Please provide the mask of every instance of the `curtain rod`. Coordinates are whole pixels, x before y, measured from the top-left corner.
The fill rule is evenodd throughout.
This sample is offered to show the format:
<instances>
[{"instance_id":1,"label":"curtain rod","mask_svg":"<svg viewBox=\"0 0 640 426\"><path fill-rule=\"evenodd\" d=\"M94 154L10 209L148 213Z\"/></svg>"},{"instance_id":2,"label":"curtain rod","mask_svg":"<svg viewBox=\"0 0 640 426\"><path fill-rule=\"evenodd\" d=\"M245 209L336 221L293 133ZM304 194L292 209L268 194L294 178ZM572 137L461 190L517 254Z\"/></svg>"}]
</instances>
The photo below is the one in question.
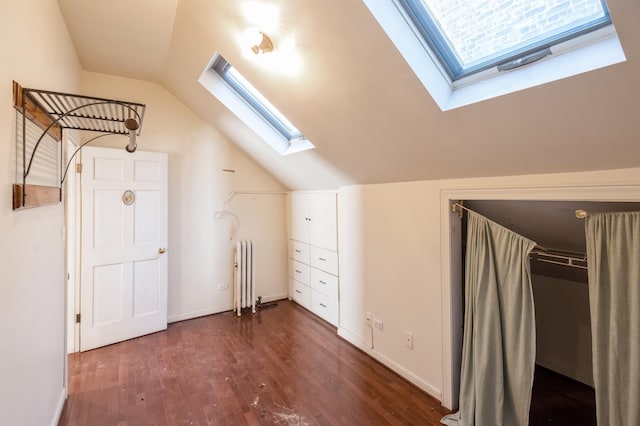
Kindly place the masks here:
<instances>
[{"instance_id":1,"label":"curtain rod","mask_svg":"<svg viewBox=\"0 0 640 426\"><path fill-rule=\"evenodd\" d=\"M457 202L452 204L452 212L460 214L459 215L459 217L463 217L461 215L462 212L457 209L462 209L464 210L473 212L474 211ZM575 214L576 218L583 219L587 216L587 212L584 210L575 210Z\"/></svg>"},{"instance_id":2,"label":"curtain rod","mask_svg":"<svg viewBox=\"0 0 640 426\"><path fill-rule=\"evenodd\" d=\"M465 210L470 212L474 212L472 210L468 208L457 202L454 202L451 207L452 207L452 212L454 213L458 213L458 215L461 219L462 217L462 211L458 209L460 209Z\"/></svg>"}]
</instances>

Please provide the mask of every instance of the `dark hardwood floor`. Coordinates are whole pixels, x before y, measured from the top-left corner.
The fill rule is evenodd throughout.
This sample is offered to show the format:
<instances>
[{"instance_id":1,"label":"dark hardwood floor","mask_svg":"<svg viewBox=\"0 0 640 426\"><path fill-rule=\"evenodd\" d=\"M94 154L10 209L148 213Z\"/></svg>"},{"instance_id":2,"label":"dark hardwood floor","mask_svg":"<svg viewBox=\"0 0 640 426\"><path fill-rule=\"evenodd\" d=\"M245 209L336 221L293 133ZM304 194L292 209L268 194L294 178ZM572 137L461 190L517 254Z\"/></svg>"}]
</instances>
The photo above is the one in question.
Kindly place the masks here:
<instances>
[{"instance_id":1,"label":"dark hardwood floor","mask_svg":"<svg viewBox=\"0 0 640 426\"><path fill-rule=\"evenodd\" d=\"M578 382L547 369L536 365L529 422L530 426L551 426L555 425L568 426L596 426L596 415L595 392L593 388Z\"/></svg>"},{"instance_id":2,"label":"dark hardwood floor","mask_svg":"<svg viewBox=\"0 0 640 426\"><path fill-rule=\"evenodd\" d=\"M437 401L337 336L335 329L290 301L280 301L276 307L237 317L229 312L172 324L165 331L83 353L70 355L69 396L58 425L324 425L359 425L363 424L436 425L447 411Z\"/></svg>"}]
</instances>

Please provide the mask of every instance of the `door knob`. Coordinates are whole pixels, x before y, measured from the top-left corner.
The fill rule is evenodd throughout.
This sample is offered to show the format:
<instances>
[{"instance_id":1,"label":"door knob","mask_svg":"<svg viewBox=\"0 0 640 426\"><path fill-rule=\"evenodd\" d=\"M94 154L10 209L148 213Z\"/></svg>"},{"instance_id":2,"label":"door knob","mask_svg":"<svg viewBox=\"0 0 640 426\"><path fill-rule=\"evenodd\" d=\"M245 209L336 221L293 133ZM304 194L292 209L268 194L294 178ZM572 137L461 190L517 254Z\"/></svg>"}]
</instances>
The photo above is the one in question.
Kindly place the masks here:
<instances>
[{"instance_id":1,"label":"door knob","mask_svg":"<svg viewBox=\"0 0 640 426\"><path fill-rule=\"evenodd\" d=\"M161 254L164 254L166 251L166 249L164 248L159 248L158 252Z\"/></svg>"}]
</instances>

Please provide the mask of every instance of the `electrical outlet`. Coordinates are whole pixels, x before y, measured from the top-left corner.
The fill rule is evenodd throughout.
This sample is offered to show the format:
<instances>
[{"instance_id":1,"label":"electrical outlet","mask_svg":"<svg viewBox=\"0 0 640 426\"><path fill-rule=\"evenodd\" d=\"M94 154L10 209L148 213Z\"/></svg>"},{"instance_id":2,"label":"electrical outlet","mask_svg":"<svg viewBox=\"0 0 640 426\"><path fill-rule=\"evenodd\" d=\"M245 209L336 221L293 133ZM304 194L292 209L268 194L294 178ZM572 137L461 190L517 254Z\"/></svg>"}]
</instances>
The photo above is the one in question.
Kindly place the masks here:
<instances>
[{"instance_id":1,"label":"electrical outlet","mask_svg":"<svg viewBox=\"0 0 640 426\"><path fill-rule=\"evenodd\" d=\"M221 283L218 287L219 290L224 290L228 289L228 284L226 283L222 284Z\"/></svg>"},{"instance_id":2,"label":"electrical outlet","mask_svg":"<svg viewBox=\"0 0 640 426\"><path fill-rule=\"evenodd\" d=\"M405 334L405 346L410 349L413 349L413 334L410 332L406 331Z\"/></svg>"},{"instance_id":3,"label":"electrical outlet","mask_svg":"<svg viewBox=\"0 0 640 426\"><path fill-rule=\"evenodd\" d=\"M368 327L371 328L373 327L373 315L371 312L367 312L366 314L366 318L365 320Z\"/></svg>"},{"instance_id":4,"label":"electrical outlet","mask_svg":"<svg viewBox=\"0 0 640 426\"><path fill-rule=\"evenodd\" d=\"M374 319L374 322L375 328L379 329L381 332L383 329L383 321L379 319Z\"/></svg>"}]
</instances>

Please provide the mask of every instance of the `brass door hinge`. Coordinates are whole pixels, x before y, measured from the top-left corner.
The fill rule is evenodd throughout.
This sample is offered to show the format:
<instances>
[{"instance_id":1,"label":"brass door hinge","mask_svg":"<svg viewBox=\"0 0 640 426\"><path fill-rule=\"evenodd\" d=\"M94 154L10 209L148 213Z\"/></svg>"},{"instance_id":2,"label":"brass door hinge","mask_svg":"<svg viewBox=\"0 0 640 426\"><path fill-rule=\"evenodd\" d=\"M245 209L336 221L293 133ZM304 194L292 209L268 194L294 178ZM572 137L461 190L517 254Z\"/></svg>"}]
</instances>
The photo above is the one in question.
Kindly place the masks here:
<instances>
[{"instance_id":1,"label":"brass door hinge","mask_svg":"<svg viewBox=\"0 0 640 426\"><path fill-rule=\"evenodd\" d=\"M77 165L76 163L76 172L78 173L82 173L83 169L83 167L82 163L78 163Z\"/></svg>"},{"instance_id":2,"label":"brass door hinge","mask_svg":"<svg viewBox=\"0 0 640 426\"><path fill-rule=\"evenodd\" d=\"M79 313L77 314L76 315L76 323L80 323L81 321L81 314Z\"/></svg>"}]
</instances>

